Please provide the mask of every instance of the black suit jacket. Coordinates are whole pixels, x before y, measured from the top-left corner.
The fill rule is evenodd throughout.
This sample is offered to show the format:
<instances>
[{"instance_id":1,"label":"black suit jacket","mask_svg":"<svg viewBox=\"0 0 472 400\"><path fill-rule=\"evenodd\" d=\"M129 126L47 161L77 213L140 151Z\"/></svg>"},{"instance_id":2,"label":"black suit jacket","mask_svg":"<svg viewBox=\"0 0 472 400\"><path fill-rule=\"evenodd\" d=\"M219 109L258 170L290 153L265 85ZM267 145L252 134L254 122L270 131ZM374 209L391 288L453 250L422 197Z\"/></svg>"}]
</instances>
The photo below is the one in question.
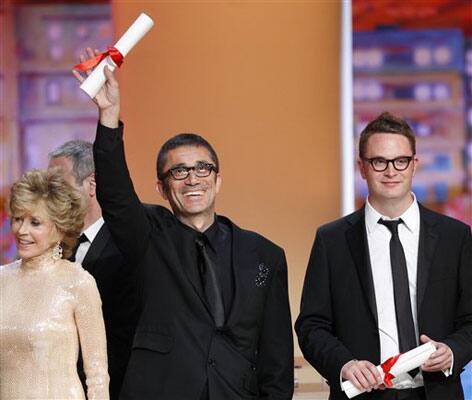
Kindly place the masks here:
<instances>
[{"instance_id":1,"label":"black suit jacket","mask_svg":"<svg viewBox=\"0 0 472 400\"><path fill-rule=\"evenodd\" d=\"M340 370L344 364L353 359L368 360L376 365L380 364L380 343L377 325L377 314L373 281L369 258L363 207L354 213L319 228L316 236L306 274L300 313L295 326L301 348L305 357L328 381L331 391L330 399L347 399L339 385ZM454 354L453 376L446 378L443 373L423 373L427 400L463 399L459 375L472 356L472 243L470 227L458 221L436 213L420 206L420 232L417 277L417 304L419 333L428 335L434 340L448 343ZM376 399L376 391L364 394L359 399Z\"/></svg>"},{"instance_id":2,"label":"black suit jacket","mask_svg":"<svg viewBox=\"0 0 472 400\"><path fill-rule=\"evenodd\" d=\"M110 379L110 400L118 400L131 350L131 346L138 315L136 268L126 261L114 242L106 224L104 224L95 237L82 263L83 268L89 272L95 279L101 297L107 342L108 368ZM79 373L83 382L85 382L84 375L79 360Z\"/></svg>"},{"instance_id":3,"label":"black suit jacket","mask_svg":"<svg viewBox=\"0 0 472 400\"><path fill-rule=\"evenodd\" d=\"M198 400L207 383L210 400L263 399L291 399L293 392L293 346L288 298L286 261L283 250L258 234L241 229L226 218L225 223L232 231L232 262L234 274L234 298L224 329L217 329L199 288L199 279L196 263L195 231L184 228L171 212L160 206L142 206L135 192L125 163L121 129L111 130L99 125L94 150L97 178L98 196L105 218L115 240L127 258L138 264L142 297L142 311L134 339L132 352L121 397L125 399Z\"/></svg>"}]
</instances>

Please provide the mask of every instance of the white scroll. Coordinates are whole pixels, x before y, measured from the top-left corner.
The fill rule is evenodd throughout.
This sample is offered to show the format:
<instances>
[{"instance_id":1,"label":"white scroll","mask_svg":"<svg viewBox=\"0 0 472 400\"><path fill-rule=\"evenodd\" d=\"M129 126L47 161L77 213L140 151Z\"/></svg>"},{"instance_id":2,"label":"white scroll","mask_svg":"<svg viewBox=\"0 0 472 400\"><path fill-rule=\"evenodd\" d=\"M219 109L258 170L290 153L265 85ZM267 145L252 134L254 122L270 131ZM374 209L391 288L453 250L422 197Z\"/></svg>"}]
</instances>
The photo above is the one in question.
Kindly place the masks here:
<instances>
[{"instance_id":1,"label":"white scroll","mask_svg":"<svg viewBox=\"0 0 472 400\"><path fill-rule=\"evenodd\" d=\"M129 52L153 26L154 22L150 17L143 13L142 12L139 16L118 41L114 46L121 54L125 57ZM99 63L88 77L84 80L80 86L80 88L92 98L94 98L105 82L104 67L106 66L113 71L116 67L116 65L109 55Z\"/></svg>"},{"instance_id":2,"label":"white scroll","mask_svg":"<svg viewBox=\"0 0 472 400\"><path fill-rule=\"evenodd\" d=\"M406 373L411 370L419 367L437 350L432 342L428 342L401 355L391 369L389 373L395 376ZM352 398L364 392L360 390L349 381L344 381L341 385L343 391L344 391L348 398ZM377 368L383 380L384 378L384 373L380 364Z\"/></svg>"}]
</instances>

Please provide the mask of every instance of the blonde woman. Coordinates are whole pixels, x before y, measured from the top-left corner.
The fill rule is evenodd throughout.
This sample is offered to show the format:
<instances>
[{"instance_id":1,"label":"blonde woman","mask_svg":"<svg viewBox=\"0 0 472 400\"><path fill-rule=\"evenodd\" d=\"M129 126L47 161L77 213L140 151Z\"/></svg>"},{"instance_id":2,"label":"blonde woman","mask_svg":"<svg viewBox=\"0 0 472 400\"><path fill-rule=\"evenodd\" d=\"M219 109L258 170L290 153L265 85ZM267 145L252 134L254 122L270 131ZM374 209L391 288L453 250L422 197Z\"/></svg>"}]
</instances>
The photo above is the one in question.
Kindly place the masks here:
<instances>
[{"instance_id":1,"label":"blonde woman","mask_svg":"<svg viewBox=\"0 0 472 400\"><path fill-rule=\"evenodd\" d=\"M82 228L85 209L81 195L63 180L61 172L57 170L34 170L24 174L12 187L10 201L11 229L15 239L20 260L0 267L0 399L86 399L85 394L78 376L76 365L80 345L83 357L88 400L108 399L108 381L105 333L100 299L94 279L78 264L63 259L70 255Z\"/></svg>"}]
</instances>

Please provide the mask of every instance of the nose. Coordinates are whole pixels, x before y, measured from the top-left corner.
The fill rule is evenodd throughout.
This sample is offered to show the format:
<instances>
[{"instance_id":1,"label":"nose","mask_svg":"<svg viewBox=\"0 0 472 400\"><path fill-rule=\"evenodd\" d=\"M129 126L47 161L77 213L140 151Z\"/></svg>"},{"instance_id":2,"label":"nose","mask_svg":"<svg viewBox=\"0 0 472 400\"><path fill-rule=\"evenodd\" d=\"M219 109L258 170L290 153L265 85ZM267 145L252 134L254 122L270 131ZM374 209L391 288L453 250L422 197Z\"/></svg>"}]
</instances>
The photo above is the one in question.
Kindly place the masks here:
<instances>
[{"instance_id":1,"label":"nose","mask_svg":"<svg viewBox=\"0 0 472 400\"><path fill-rule=\"evenodd\" d=\"M390 161L387 166L387 168L384 172L385 175L389 177L392 177L396 175L397 173L396 169L395 169L392 161Z\"/></svg>"},{"instance_id":2,"label":"nose","mask_svg":"<svg viewBox=\"0 0 472 400\"><path fill-rule=\"evenodd\" d=\"M189 170L189 173L185 181L185 183L189 185L195 185L199 183L199 178L197 177L194 169Z\"/></svg>"}]
</instances>

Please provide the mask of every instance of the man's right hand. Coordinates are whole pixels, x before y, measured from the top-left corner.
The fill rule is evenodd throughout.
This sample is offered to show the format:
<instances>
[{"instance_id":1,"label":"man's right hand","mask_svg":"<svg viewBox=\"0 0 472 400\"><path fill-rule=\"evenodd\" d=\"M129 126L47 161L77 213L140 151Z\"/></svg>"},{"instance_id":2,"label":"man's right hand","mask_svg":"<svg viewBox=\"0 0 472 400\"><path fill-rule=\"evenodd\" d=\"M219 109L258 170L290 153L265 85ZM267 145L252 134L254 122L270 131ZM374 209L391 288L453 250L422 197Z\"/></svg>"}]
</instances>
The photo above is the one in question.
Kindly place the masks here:
<instances>
[{"instance_id":1,"label":"man's right hand","mask_svg":"<svg viewBox=\"0 0 472 400\"><path fill-rule=\"evenodd\" d=\"M364 360L360 361L356 360L351 360L342 367L341 371L341 375L344 380L348 380L355 385L354 386L360 390L369 392L374 389L386 389L381 376L375 365L368 361Z\"/></svg>"},{"instance_id":2,"label":"man's right hand","mask_svg":"<svg viewBox=\"0 0 472 400\"><path fill-rule=\"evenodd\" d=\"M104 67L104 72L106 79L105 83L97 94L93 100L96 104L98 106L100 123L105 126L111 128L117 128L119 123L120 101L119 85L112 71L108 67ZM81 75L79 71L73 69L72 73L79 82L83 82L86 78ZM100 54L99 50L92 51L91 47L86 49L89 58L93 58L95 56ZM83 54L80 57L80 62L84 62L86 58ZM87 77L92 71L90 70L86 72Z\"/></svg>"}]
</instances>

